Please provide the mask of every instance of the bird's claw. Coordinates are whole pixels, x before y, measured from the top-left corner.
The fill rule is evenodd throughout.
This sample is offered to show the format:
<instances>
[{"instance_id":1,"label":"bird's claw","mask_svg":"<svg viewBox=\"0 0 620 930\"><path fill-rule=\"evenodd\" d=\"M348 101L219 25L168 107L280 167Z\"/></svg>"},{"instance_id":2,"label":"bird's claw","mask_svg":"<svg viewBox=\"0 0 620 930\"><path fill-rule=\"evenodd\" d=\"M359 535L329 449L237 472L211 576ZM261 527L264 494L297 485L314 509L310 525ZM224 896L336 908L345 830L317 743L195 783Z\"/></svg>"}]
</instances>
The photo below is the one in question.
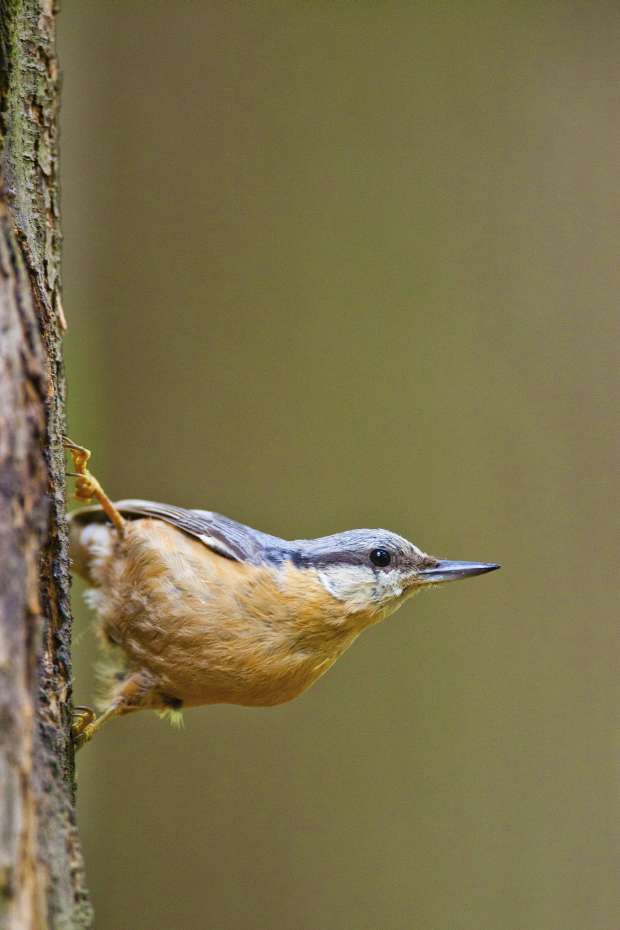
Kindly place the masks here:
<instances>
[{"instance_id":1,"label":"bird's claw","mask_svg":"<svg viewBox=\"0 0 620 930\"><path fill-rule=\"evenodd\" d=\"M71 734L76 748L79 748L89 737L85 736L89 727L93 724L96 719L96 715L93 709L87 706L77 706L73 708L72 715Z\"/></svg>"}]
</instances>

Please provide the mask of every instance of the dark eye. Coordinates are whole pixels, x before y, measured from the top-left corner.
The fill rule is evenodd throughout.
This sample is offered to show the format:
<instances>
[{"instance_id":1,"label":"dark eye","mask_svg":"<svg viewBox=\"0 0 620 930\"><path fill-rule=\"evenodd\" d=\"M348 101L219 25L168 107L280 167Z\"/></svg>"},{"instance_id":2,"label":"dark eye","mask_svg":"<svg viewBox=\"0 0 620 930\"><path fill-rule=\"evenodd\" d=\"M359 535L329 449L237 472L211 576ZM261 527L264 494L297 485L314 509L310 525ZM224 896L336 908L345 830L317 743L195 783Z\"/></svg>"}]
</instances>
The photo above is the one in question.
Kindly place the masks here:
<instances>
[{"instance_id":1,"label":"dark eye","mask_svg":"<svg viewBox=\"0 0 620 930\"><path fill-rule=\"evenodd\" d=\"M370 559L373 564L379 567L384 567L390 564L391 560L390 552L384 548L376 548L370 552Z\"/></svg>"}]
</instances>

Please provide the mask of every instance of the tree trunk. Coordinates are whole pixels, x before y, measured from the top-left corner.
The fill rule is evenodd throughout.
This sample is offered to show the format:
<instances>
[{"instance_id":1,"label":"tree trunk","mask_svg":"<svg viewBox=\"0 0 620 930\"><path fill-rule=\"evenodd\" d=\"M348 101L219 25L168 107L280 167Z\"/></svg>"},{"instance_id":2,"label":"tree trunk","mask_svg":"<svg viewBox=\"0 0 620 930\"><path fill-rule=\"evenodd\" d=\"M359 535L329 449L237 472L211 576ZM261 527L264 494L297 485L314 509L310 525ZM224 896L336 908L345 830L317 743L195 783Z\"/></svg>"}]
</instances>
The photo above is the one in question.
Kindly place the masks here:
<instances>
[{"instance_id":1,"label":"tree trunk","mask_svg":"<svg viewBox=\"0 0 620 930\"><path fill-rule=\"evenodd\" d=\"M58 172L58 127L59 79L55 48L55 9L51 0L0 0L0 70L2 157L0 183L0 930L81 930L92 925L75 822L73 749L70 736L71 698L69 571L65 518L63 447L65 392L61 347L64 324L60 293L60 246Z\"/></svg>"}]
</instances>

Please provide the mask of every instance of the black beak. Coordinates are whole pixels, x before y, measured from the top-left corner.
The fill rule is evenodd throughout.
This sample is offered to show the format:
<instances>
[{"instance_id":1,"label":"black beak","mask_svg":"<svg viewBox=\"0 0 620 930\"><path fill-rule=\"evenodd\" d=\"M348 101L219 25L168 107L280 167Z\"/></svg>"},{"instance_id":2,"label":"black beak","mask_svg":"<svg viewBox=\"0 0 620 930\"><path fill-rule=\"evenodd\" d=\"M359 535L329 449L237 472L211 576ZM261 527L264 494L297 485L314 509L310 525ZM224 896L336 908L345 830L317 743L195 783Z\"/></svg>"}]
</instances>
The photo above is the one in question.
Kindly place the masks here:
<instances>
[{"instance_id":1,"label":"black beak","mask_svg":"<svg viewBox=\"0 0 620 930\"><path fill-rule=\"evenodd\" d=\"M471 562L461 561L439 560L435 566L420 570L418 573L423 583L436 583L462 579L490 572L500 568L500 564L492 563Z\"/></svg>"}]
</instances>

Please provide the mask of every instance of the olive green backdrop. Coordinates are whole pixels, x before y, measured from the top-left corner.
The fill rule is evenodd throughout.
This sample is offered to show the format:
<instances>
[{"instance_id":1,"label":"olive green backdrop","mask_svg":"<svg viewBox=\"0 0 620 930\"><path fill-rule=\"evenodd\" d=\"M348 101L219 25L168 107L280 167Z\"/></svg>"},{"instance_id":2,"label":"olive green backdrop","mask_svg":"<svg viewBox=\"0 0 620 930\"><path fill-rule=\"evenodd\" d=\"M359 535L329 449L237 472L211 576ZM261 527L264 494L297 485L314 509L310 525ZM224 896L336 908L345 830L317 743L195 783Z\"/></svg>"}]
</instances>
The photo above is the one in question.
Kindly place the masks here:
<instances>
[{"instance_id":1,"label":"olive green backdrop","mask_svg":"<svg viewBox=\"0 0 620 930\"><path fill-rule=\"evenodd\" d=\"M617 474L620 17L615 3L103 2L63 0L60 42L65 77L62 132L66 312L71 435L94 449L97 473L113 497L137 496L217 510L282 536L317 536L353 526L388 526L438 555L503 562L502 572L419 597L382 626L367 632L327 676L298 701L276 709L207 708L190 711L180 733L147 712L112 724L79 758L80 819L99 930L605 930L620 926L619 729L620 694L615 512ZM92 699L94 638L76 586L76 698Z\"/></svg>"}]
</instances>

